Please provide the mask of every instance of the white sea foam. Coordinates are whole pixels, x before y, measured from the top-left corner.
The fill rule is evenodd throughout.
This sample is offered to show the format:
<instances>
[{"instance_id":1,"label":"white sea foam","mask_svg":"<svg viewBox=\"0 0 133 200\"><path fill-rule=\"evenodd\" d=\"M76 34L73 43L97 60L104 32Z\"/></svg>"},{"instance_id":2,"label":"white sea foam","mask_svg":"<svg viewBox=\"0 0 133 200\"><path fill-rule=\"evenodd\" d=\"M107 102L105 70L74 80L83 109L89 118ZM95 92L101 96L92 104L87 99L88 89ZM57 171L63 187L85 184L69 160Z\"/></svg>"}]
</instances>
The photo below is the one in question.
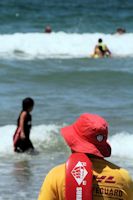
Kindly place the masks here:
<instances>
[{"instance_id":1,"label":"white sea foam","mask_svg":"<svg viewBox=\"0 0 133 200\"><path fill-rule=\"evenodd\" d=\"M59 126L55 125L40 125L32 128L31 133L31 139L37 148L42 145L44 145L44 142L48 142L48 143L52 142L50 140L52 134L55 134L59 132ZM0 143L0 147L1 157L2 155L3 154L12 154L13 152L13 136L16 129L16 126L14 125L8 125L6 126L0 127L0 136L1 138Z\"/></svg>"},{"instance_id":2,"label":"white sea foam","mask_svg":"<svg viewBox=\"0 0 133 200\"><path fill-rule=\"evenodd\" d=\"M123 133L118 133L114 135L110 138L110 141L112 149L112 155L122 157L129 158L133 158L133 135L126 132L121 132Z\"/></svg>"},{"instance_id":3,"label":"white sea foam","mask_svg":"<svg viewBox=\"0 0 133 200\"><path fill-rule=\"evenodd\" d=\"M55 139L58 146L60 142L60 137L59 131L61 127L53 124L50 125L42 125L34 126L31 131L31 139L37 148L41 148L41 146L44 146L46 141L49 145L47 147L48 149L52 142L54 141ZM122 158L127 158L132 159L133 157L133 147L132 143L133 139L133 135L125 132L121 132L123 133L118 133L114 135L109 138L109 143L111 144L112 150L112 156L116 156ZM2 155L3 154L12 154L13 152L13 146L12 139L16 126L14 125L9 125L1 127L0 128L0 147L1 157ZM53 137L52 141L51 138L51 137Z\"/></svg>"},{"instance_id":4,"label":"white sea foam","mask_svg":"<svg viewBox=\"0 0 133 200\"><path fill-rule=\"evenodd\" d=\"M86 33L82 34L74 33L68 33L60 32L54 33L54 32L50 34L40 33L22 33L6 34L0 35L0 57L6 57L6 59L8 54L8 58L12 57L24 59L45 58L76 58L89 57L92 55L94 48L97 43L98 38L102 38L109 48L114 56L126 57L127 56L133 56L133 33L128 33L121 35L114 34L114 35L109 34L97 33Z\"/></svg>"}]
</instances>

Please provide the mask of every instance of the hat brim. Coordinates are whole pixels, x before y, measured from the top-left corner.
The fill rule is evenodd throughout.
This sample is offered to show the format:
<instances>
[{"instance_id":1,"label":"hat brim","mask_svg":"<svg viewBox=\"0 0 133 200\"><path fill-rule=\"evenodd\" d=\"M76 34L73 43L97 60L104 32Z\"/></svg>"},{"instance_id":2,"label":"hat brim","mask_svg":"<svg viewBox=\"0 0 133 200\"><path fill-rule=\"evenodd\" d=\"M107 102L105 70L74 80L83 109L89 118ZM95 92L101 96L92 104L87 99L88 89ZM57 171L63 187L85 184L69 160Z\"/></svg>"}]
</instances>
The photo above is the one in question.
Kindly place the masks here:
<instances>
[{"instance_id":1,"label":"hat brim","mask_svg":"<svg viewBox=\"0 0 133 200\"><path fill-rule=\"evenodd\" d=\"M107 141L105 142L104 146L102 145L96 146L93 144L85 140L81 139L74 129L73 125L69 125L71 126L67 126L61 129L61 134L70 148L75 151L78 152L91 154L102 158L105 157L109 157L111 154L111 148Z\"/></svg>"}]
</instances>

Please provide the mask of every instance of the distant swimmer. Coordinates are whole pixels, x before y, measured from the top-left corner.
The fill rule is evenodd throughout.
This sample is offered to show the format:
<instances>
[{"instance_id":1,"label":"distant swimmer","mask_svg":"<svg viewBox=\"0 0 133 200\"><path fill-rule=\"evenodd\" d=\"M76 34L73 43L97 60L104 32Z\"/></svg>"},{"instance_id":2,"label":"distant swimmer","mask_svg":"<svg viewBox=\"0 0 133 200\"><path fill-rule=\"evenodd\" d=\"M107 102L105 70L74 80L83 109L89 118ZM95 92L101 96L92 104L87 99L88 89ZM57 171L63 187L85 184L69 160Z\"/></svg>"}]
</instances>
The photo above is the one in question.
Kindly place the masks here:
<instances>
[{"instance_id":1,"label":"distant swimmer","mask_svg":"<svg viewBox=\"0 0 133 200\"><path fill-rule=\"evenodd\" d=\"M52 28L50 26L46 26L45 31L45 33L51 33L52 32Z\"/></svg>"},{"instance_id":2,"label":"distant swimmer","mask_svg":"<svg viewBox=\"0 0 133 200\"><path fill-rule=\"evenodd\" d=\"M124 28L117 28L116 33L117 34L121 35L127 32L126 31Z\"/></svg>"},{"instance_id":3,"label":"distant swimmer","mask_svg":"<svg viewBox=\"0 0 133 200\"><path fill-rule=\"evenodd\" d=\"M91 56L95 58L110 57L111 55L111 53L107 46L103 43L102 39L100 39L102 38L98 39L98 43L95 47L93 56Z\"/></svg>"},{"instance_id":4,"label":"distant swimmer","mask_svg":"<svg viewBox=\"0 0 133 200\"><path fill-rule=\"evenodd\" d=\"M27 151L34 151L34 148L32 142L30 140L30 132L32 124L32 117L30 113L33 109L34 105L34 100L32 98L28 97L29 98L25 98L22 103L22 110L18 118L17 124L17 128L13 137L13 139L14 151L20 153Z\"/></svg>"}]
</instances>

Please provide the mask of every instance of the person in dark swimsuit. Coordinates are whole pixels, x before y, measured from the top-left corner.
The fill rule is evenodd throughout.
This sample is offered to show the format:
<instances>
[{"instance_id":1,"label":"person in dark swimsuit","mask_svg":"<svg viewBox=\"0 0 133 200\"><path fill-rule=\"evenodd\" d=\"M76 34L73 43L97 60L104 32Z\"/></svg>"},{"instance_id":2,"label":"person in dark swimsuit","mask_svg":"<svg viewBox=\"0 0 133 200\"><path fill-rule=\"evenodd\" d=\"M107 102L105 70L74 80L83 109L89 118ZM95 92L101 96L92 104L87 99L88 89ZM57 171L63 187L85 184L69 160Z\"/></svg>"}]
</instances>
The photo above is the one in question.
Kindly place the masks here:
<instances>
[{"instance_id":1,"label":"person in dark swimsuit","mask_svg":"<svg viewBox=\"0 0 133 200\"><path fill-rule=\"evenodd\" d=\"M24 99L22 103L22 110L18 118L17 123L17 128L13 137L14 151L17 152L23 152L27 151L34 150L34 147L30 139L30 132L32 125L32 117L30 113L33 109L34 105L34 100L32 98L28 97Z\"/></svg>"}]
</instances>

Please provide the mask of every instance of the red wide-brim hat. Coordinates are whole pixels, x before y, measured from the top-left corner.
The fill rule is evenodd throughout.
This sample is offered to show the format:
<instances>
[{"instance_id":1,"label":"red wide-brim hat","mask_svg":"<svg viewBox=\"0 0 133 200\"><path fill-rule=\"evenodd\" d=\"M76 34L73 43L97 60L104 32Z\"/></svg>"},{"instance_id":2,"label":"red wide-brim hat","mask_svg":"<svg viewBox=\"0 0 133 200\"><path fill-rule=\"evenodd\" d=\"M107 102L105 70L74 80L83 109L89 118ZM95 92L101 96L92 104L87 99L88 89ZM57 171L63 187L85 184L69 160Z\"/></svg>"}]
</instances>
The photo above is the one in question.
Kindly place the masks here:
<instances>
[{"instance_id":1,"label":"red wide-brim hat","mask_svg":"<svg viewBox=\"0 0 133 200\"><path fill-rule=\"evenodd\" d=\"M107 143L108 131L108 125L106 121L101 117L97 115L93 114L85 113L80 116L75 123L69 126L67 126L61 129L61 134L64 138L66 142L71 149L76 152L86 153L94 155L102 158L105 157L109 157L111 154L111 148L108 142Z\"/></svg>"}]
</instances>

